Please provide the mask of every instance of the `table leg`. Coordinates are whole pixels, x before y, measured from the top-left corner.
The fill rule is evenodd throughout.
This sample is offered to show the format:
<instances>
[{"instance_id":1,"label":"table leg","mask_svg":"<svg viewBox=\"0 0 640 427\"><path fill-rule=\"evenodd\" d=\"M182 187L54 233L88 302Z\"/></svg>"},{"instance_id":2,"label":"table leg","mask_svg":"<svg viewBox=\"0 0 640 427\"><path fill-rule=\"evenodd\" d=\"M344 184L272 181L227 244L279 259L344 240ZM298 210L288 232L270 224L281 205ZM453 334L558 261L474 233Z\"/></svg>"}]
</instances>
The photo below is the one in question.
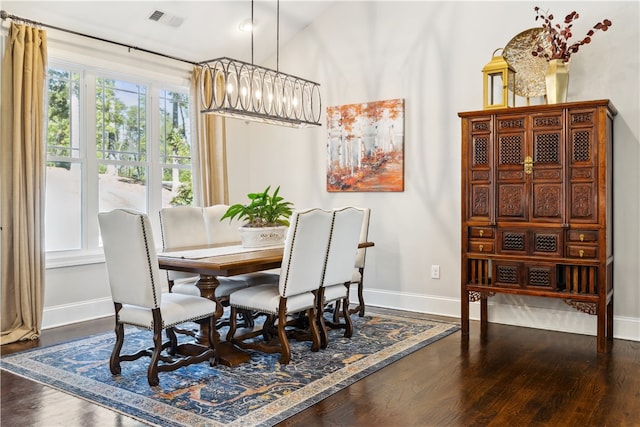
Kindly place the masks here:
<instances>
[{"instance_id":1,"label":"table leg","mask_svg":"<svg viewBox=\"0 0 640 427\"><path fill-rule=\"evenodd\" d=\"M229 342L220 340L220 335L217 329L213 331L214 343L214 347L218 356L218 363L228 366L235 366L250 360L249 354L239 349ZM222 305L215 294L215 290L218 286L219 282L217 278L211 275L200 275L197 285L200 290L201 296L208 298L216 303L215 321L214 324L217 324L219 319L223 316L223 309ZM209 325L207 322L202 322L196 337L197 342L204 345L208 345Z\"/></svg>"}]
</instances>

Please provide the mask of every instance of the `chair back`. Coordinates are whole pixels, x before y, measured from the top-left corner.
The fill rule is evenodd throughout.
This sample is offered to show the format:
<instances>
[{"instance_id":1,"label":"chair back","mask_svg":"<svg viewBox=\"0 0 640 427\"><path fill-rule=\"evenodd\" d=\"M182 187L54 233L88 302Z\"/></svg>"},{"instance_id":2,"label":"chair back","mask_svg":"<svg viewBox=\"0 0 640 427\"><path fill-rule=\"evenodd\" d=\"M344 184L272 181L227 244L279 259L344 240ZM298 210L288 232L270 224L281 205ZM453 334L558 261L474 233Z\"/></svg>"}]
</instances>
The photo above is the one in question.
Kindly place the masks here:
<instances>
[{"instance_id":1,"label":"chair back","mask_svg":"<svg viewBox=\"0 0 640 427\"><path fill-rule=\"evenodd\" d=\"M368 235L370 216L370 208L361 208L364 212L362 223L362 227L360 233L359 243L363 243L368 241ZM357 252L355 264L355 268L364 268L366 259L366 248L359 248Z\"/></svg>"},{"instance_id":2,"label":"chair back","mask_svg":"<svg viewBox=\"0 0 640 427\"><path fill-rule=\"evenodd\" d=\"M218 204L203 208L203 213L207 232L208 240L210 244L240 242L241 238L239 228L242 224L242 221L235 218L230 221L227 219L219 221L226 212L230 205L222 204Z\"/></svg>"},{"instance_id":3,"label":"chair back","mask_svg":"<svg viewBox=\"0 0 640 427\"><path fill-rule=\"evenodd\" d=\"M358 250L358 244L361 233L363 219L365 214L364 209L353 207L347 207L333 210L333 222L325 270L322 283L324 287L339 284L350 283L352 278L354 266Z\"/></svg>"},{"instance_id":4,"label":"chair back","mask_svg":"<svg viewBox=\"0 0 640 427\"><path fill-rule=\"evenodd\" d=\"M161 289L160 274L151 224L147 214L125 209L117 209L112 211L99 213L98 217L109 280L113 301L117 303L134 305L149 308L156 308L160 306L161 300Z\"/></svg>"},{"instance_id":5,"label":"chair back","mask_svg":"<svg viewBox=\"0 0 640 427\"><path fill-rule=\"evenodd\" d=\"M282 297L286 297L317 290L321 283L330 235L333 213L322 209L314 208L312 209L294 211L290 219L290 225L285 242L283 259L280 272L279 290Z\"/></svg>"},{"instance_id":6,"label":"chair back","mask_svg":"<svg viewBox=\"0 0 640 427\"><path fill-rule=\"evenodd\" d=\"M159 213L160 217L161 232L164 249L170 249L198 245L204 245L208 244L206 228L203 216L203 208L199 207L183 206L176 206L178 207L162 208Z\"/></svg>"},{"instance_id":7,"label":"chair back","mask_svg":"<svg viewBox=\"0 0 640 427\"><path fill-rule=\"evenodd\" d=\"M205 222L203 216L203 208L199 207L183 206L163 208L159 211L160 218L161 232L164 249L176 249L176 248L208 244ZM189 273L170 270L166 270L167 280L172 281L195 277L193 273Z\"/></svg>"}]
</instances>

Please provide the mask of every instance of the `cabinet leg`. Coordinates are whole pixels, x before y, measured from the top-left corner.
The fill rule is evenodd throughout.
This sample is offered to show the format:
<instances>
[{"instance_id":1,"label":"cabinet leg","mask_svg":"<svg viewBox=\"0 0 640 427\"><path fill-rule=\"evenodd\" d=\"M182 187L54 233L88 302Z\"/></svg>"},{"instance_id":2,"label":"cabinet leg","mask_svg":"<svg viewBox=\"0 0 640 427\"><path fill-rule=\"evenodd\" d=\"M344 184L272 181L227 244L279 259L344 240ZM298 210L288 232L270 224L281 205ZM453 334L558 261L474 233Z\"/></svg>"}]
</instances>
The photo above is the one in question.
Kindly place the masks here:
<instances>
[{"instance_id":1,"label":"cabinet leg","mask_svg":"<svg viewBox=\"0 0 640 427\"><path fill-rule=\"evenodd\" d=\"M469 294L467 290L462 290L461 297L461 329L462 335L469 335Z\"/></svg>"},{"instance_id":2,"label":"cabinet leg","mask_svg":"<svg viewBox=\"0 0 640 427\"><path fill-rule=\"evenodd\" d=\"M484 334L486 333L488 322L488 302L487 304L488 297L485 295L483 295L480 300L480 311L481 333Z\"/></svg>"},{"instance_id":3,"label":"cabinet leg","mask_svg":"<svg viewBox=\"0 0 640 427\"><path fill-rule=\"evenodd\" d=\"M487 300L489 299L485 296L482 296L480 300L480 319L482 324L485 325L487 324L488 314L488 305Z\"/></svg>"},{"instance_id":4,"label":"cabinet leg","mask_svg":"<svg viewBox=\"0 0 640 427\"><path fill-rule=\"evenodd\" d=\"M605 300L598 303L597 310L597 352L601 353L606 352L607 342L607 337L606 333L608 329L608 305Z\"/></svg>"},{"instance_id":5,"label":"cabinet leg","mask_svg":"<svg viewBox=\"0 0 640 427\"><path fill-rule=\"evenodd\" d=\"M614 304L613 295L612 295L607 306L607 335L608 339L612 341L613 339L613 316Z\"/></svg>"}]
</instances>

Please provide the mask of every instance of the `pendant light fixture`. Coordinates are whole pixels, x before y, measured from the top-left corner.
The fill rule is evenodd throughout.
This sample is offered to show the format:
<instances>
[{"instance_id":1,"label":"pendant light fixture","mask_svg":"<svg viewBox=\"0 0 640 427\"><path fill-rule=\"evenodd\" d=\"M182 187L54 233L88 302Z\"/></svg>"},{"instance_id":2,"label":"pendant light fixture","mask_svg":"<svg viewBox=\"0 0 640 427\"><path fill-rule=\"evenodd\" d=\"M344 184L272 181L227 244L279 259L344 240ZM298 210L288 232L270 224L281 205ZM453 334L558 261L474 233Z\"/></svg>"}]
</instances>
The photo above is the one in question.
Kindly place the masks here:
<instances>
[{"instance_id":1,"label":"pendant light fixture","mask_svg":"<svg viewBox=\"0 0 640 427\"><path fill-rule=\"evenodd\" d=\"M276 70L258 66L253 64L253 28L251 32L251 63L223 57L199 63L201 70L199 83L202 101L201 113L217 115L290 127L320 126L321 104L319 84L302 78L280 72L279 67L279 0L277 0L277 37ZM251 4L251 22L253 25L253 0Z\"/></svg>"}]
</instances>

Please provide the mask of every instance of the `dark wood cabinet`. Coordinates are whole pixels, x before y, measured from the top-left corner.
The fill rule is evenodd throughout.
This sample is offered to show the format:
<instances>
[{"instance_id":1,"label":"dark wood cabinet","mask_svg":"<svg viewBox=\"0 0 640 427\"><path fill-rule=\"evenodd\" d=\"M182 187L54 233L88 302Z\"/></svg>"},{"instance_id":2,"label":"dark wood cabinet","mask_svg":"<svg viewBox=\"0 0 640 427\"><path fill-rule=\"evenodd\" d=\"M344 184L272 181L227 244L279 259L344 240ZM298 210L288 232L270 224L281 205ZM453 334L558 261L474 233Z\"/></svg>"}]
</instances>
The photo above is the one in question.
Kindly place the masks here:
<instances>
[{"instance_id":1,"label":"dark wood cabinet","mask_svg":"<svg viewBox=\"0 0 640 427\"><path fill-rule=\"evenodd\" d=\"M481 323L487 323L487 299L498 293L504 293L563 299L578 310L597 316L597 352L607 351L607 339L613 336L612 154L614 107L608 100L579 102L459 113L462 123L462 254L461 313L463 334L469 333L469 301L480 301Z\"/></svg>"}]
</instances>

